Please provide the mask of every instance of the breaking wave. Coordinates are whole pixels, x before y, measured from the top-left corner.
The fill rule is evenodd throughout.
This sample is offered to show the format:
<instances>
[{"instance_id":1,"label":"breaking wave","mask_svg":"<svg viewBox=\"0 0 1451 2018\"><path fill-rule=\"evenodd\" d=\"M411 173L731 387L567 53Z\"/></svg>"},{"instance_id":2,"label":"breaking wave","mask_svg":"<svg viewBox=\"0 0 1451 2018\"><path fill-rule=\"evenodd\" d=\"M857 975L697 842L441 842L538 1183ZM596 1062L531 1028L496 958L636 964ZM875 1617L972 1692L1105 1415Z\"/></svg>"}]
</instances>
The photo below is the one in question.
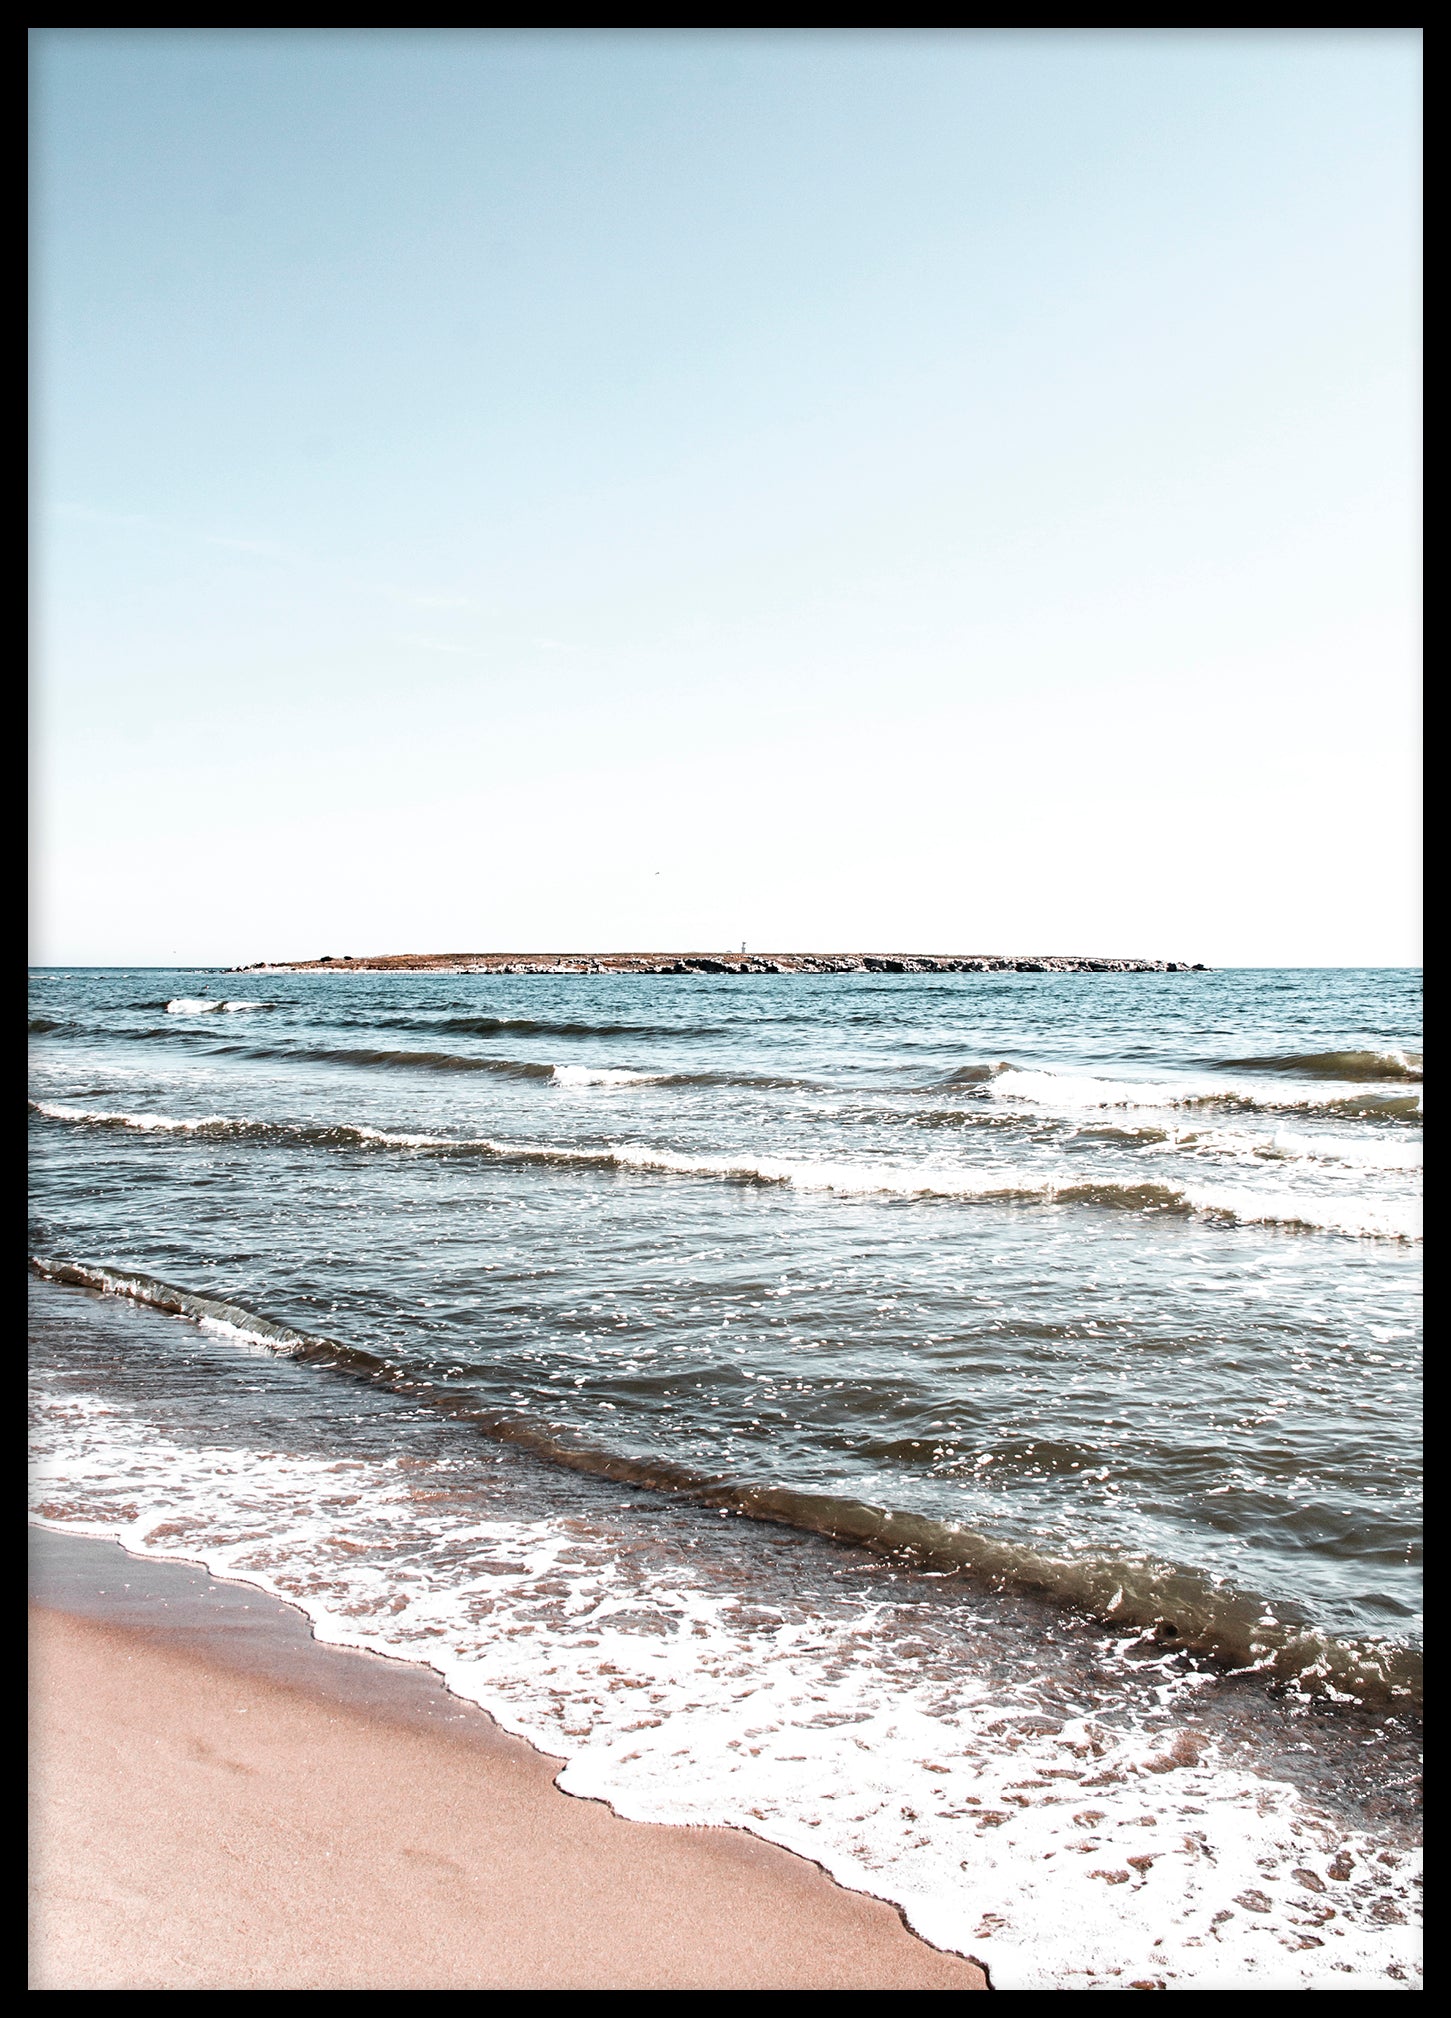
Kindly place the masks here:
<instances>
[{"instance_id":1,"label":"breaking wave","mask_svg":"<svg viewBox=\"0 0 1451 2018\"><path fill-rule=\"evenodd\" d=\"M1261 1087L1234 1087L1184 1080L1161 1082L1115 1080L1014 1068L995 1076L988 1091L991 1098L1015 1102L1041 1111L1062 1113L1098 1109L1136 1109L1217 1108L1250 1112L1291 1112L1312 1116L1409 1120L1422 1117L1420 1093L1356 1091L1333 1097L1328 1091L1269 1093Z\"/></svg>"},{"instance_id":2,"label":"breaking wave","mask_svg":"<svg viewBox=\"0 0 1451 2018\"><path fill-rule=\"evenodd\" d=\"M270 1002L254 1000L215 1000L208 998L174 998L164 1004L167 1014L189 1016L220 1012L241 1012L270 1009L276 1005Z\"/></svg>"},{"instance_id":3,"label":"breaking wave","mask_svg":"<svg viewBox=\"0 0 1451 2018\"><path fill-rule=\"evenodd\" d=\"M736 1154L695 1156L645 1145L622 1143L580 1148L501 1141L493 1138L398 1132L358 1125L251 1121L219 1116L180 1118L31 1101L32 1112L63 1122L143 1131L314 1143L320 1146L395 1149L559 1167L587 1167L781 1186L809 1192L1017 1205L1062 1206L1082 1205L1152 1214L1193 1214L1222 1225L1261 1225L1297 1231L1408 1241L1420 1239L1419 1211L1413 1204L1374 1206L1357 1201L1149 1181L1046 1181L1025 1173L1004 1171L989 1176L964 1169L860 1162L821 1162Z\"/></svg>"},{"instance_id":4,"label":"breaking wave","mask_svg":"<svg viewBox=\"0 0 1451 2018\"><path fill-rule=\"evenodd\" d=\"M551 1074L554 1084L569 1087L614 1087L637 1084L660 1083L665 1076L624 1069L593 1068L577 1065L554 1065Z\"/></svg>"},{"instance_id":5,"label":"breaking wave","mask_svg":"<svg viewBox=\"0 0 1451 2018\"><path fill-rule=\"evenodd\" d=\"M762 1074L705 1071L692 1073L639 1071L633 1068L601 1067L467 1055L429 1050L418 1051L285 1045L281 1046L246 1046L242 1054L250 1058L298 1061L370 1069L432 1072L446 1074L485 1074L509 1079L545 1082L564 1087L617 1087L645 1084L682 1087L727 1086L785 1089L807 1086L810 1082ZM167 1034L144 1032L137 1035Z\"/></svg>"}]
</instances>

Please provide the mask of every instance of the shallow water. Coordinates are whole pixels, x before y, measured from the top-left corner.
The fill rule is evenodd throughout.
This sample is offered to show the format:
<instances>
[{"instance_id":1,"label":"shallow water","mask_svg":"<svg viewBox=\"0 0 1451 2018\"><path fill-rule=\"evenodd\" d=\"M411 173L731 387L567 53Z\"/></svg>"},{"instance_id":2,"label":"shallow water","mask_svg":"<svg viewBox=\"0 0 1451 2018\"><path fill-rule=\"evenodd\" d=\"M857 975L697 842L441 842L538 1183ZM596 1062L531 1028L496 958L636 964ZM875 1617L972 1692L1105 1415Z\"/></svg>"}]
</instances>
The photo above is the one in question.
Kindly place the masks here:
<instances>
[{"instance_id":1,"label":"shallow water","mask_svg":"<svg viewBox=\"0 0 1451 2018\"><path fill-rule=\"evenodd\" d=\"M1405 1981L1412 1962L1410 1754L1419 1686L1416 1377L1420 1132L1419 976L1394 973L809 978L178 975L110 970L33 976L34 1249L71 1279L37 1286L42 1513L250 1575L307 1604L326 1631L431 1659L461 1688L570 1761L564 1782L636 1814L743 1821L902 1903L924 1934L982 1957L999 1983ZM1174 1851L1132 1847L1168 1829Z\"/></svg>"}]
</instances>

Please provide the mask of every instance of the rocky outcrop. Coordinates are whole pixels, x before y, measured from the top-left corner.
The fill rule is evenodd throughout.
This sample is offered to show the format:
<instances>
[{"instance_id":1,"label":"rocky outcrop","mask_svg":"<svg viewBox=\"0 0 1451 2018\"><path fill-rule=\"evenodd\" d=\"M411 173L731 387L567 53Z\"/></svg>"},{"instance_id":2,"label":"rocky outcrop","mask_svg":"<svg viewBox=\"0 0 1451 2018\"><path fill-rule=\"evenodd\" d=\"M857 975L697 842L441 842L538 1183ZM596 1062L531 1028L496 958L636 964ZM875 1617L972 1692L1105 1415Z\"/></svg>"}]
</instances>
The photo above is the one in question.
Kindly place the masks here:
<instances>
[{"instance_id":1,"label":"rocky outcrop","mask_svg":"<svg viewBox=\"0 0 1451 2018\"><path fill-rule=\"evenodd\" d=\"M313 960L254 964L231 972L384 971L537 975L541 974L746 975L877 973L886 974L994 973L1177 973L1209 971L1200 963L1090 956L1043 956L1028 958L983 955L785 954L756 955L623 953L619 954L459 954L320 957Z\"/></svg>"}]
</instances>

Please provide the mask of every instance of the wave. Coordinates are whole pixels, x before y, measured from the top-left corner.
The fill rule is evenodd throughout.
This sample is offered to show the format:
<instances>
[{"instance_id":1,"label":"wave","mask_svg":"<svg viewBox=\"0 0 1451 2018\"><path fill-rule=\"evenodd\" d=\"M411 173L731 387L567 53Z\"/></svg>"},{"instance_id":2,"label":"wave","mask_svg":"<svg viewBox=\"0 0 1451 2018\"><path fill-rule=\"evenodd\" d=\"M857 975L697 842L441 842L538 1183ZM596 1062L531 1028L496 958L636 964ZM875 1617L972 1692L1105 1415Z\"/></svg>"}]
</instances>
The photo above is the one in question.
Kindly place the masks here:
<instances>
[{"instance_id":1,"label":"wave","mask_svg":"<svg viewBox=\"0 0 1451 2018\"><path fill-rule=\"evenodd\" d=\"M396 1363L358 1348L288 1326L240 1305L181 1288L142 1272L30 1256L29 1267L46 1280L127 1298L167 1314L186 1317L208 1329L300 1359L328 1362L372 1375L401 1371Z\"/></svg>"},{"instance_id":2,"label":"wave","mask_svg":"<svg viewBox=\"0 0 1451 2018\"><path fill-rule=\"evenodd\" d=\"M1286 1054L1223 1060L1215 1069L1289 1074L1344 1081L1399 1081L1420 1083L1423 1077L1423 1054L1399 1050L1389 1052L1354 1050L1323 1053Z\"/></svg>"},{"instance_id":3,"label":"wave","mask_svg":"<svg viewBox=\"0 0 1451 2018\"><path fill-rule=\"evenodd\" d=\"M552 1069L552 1080L557 1085L577 1088L590 1087L614 1087L637 1084L662 1083L662 1076L625 1069L604 1069L573 1065L555 1065Z\"/></svg>"},{"instance_id":4,"label":"wave","mask_svg":"<svg viewBox=\"0 0 1451 2018\"><path fill-rule=\"evenodd\" d=\"M1420 1119L1422 1112L1421 1094L1358 1092L1332 1097L1318 1092L1269 1095L1259 1087L1231 1087L1188 1081L1151 1082L1112 1080L1083 1075L1012 1069L997 1075L987 1090L990 1098L1016 1102L1050 1113L1122 1108L1134 1109L1219 1108L1249 1112L1292 1112L1309 1116L1405 1120Z\"/></svg>"},{"instance_id":5,"label":"wave","mask_svg":"<svg viewBox=\"0 0 1451 2018\"><path fill-rule=\"evenodd\" d=\"M45 1034L75 1028L76 1026L70 1021L53 1019L42 1016L29 1018L28 1025L28 1035Z\"/></svg>"},{"instance_id":6,"label":"wave","mask_svg":"<svg viewBox=\"0 0 1451 2018\"><path fill-rule=\"evenodd\" d=\"M89 1125L133 1128L144 1132L185 1133L229 1132L239 1134L275 1132L271 1124L252 1124L234 1121L224 1116L180 1118L131 1112L82 1108L44 1101L30 1101L29 1106L32 1111L46 1118Z\"/></svg>"},{"instance_id":7,"label":"wave","mask_svg":"<svg viewBox=\"0 0 1451 2018\"><path fill-rule=\"evenodd\" d=\"M1223 1159L1251 1166L1268 1163L1301 1164L1311 1167L1335 1166L1364 1171L1419 1172L1423 1167L1424 1147L1419 1137L1401 1132L1372 1131L1364 1139L1342 1135L1304 1133L1278 1126L1269 1132L1208 1127L1137 1131L1124 1131L1125 1139L1138 1134L1148 1146L1156 1139L1173 1152L1216 1160ZM1110 1134L1109 1130L1096 1130L1095 1134Z\"/></svg>"},{"instance_id":8,"label":"wave","mask_svg":"<svg viewBox=\"0 0 1451 2018\"><path fill-rule=\"evenodd\" d=\"M631 1068L611 1068L463 1055L444 1052L310 1046L246 1046L243 1055L256 1059L275 1059L369 1068L466 1074L478 1073L523 1080L545 1081L563 1087L614 1087L638 1084L684 1087L727 1086L788 1091L811 1086L812 1082L761 1074L717 1072L646 1072ZM163 1032L136 1033L142 1036L167 1035Z\"/></svg>"},{"instance_id":9,"label":"wave","mask_svg":"<svg viewBox=\"0 0 1451 2018\"><path fill-rule=\"evenodd\" d=\"M338 1065L446 1073L479 1073L524 1080L549 1080L555 1070L551 1064L525 1060L481 1058L433 1051L400 1051L371 1048L298 1047L253 1048L248 1055Z\"/></svg>"},{"instance_id":10,"label":"wave","mask_svg":"<svg viewBox=\"0 0 1451 2018\"><path fill-rule=\"evenodd\" d=\"M1271 1119L1259 1126L1232 1127L1212 1124L1139 1123L1066 1115L1057 1117L1027 1116L980 1107L931 1106L904 1117L914 1130L949 1130L964 1137L984 1129L1019 1130L1030 1124L1035 1140L1056 1140L1067 1149L1082 1144L1101 1144L1137 1152L1162 1151L1208 1163L1224 1161L1258 1169L1267 1164L1303 1165L1308 1168L1338 1167L1363 1171L1420 1172L1425 1152L1420 1135L1408 1130L1373 1130L1363 1134L1298 1132Z\"/></svg>"},{"instance_id":11,"label":"wave","mask_svg":"<svg viewBox=\"0 0 1451 2018\"><path fill-rule=\"evenodd\" d=\"M488 1037L503 1033L572 1038L613 1038L631 1040L710 1037L727 1034L721 1025L669 1025L476 1015L434 1017L393 1015L365 1018L369 1027L407 1029L421 1033L442 1032Z\"/></svg>"},{"instance_id":12,"label":"wave","mask_svg":"<svg viewBox=\"0 0 1451 2018\"><path fill-rule=\"evenodd\" d=\"M726 1087L762 1090L817 1090L817 1082L756 1073L711 1071L650 1073L631 1069L598 1068L565 1064L552 1067L553 1083L569 1087L615 1087L646 1084L680 1088Z\"/></svg>"},{"instance_id":13,"label":"wave","mask_svg":"<svg viewBox=\"0 0 1451 2018\"><path fill-rule=\"evenodd\" d=\"M949 1086L987 1082L1014 1069L1007 1060L994 1063L971 1064L957 1069L950 1073L942 1083Z\"/></svg>"},{"instance_id":14,"label":"wave","mask_svg":"<svg viewBox=\"0 0 1451 2018\"><path fill-rule=\"evenodd\" d=\"M1262 1598L1191 1568L1142 1555L1070 1556L857 1499L699 1471L674 1459L631 1455L591 1445L555 1426L516 1413L482 1407L462 1389L438 1388L433 1373L278 1322L241 1305L188 1290L141 1272L31 1255L29 1267L44 1279L126 1298L263 1348L380 1383L486 1435L563 1466L627 1486L686 1496L698 1503L847 1542L936 1573L966 1575L994 1587L1022 1590L1153 1638L1174 1651L1198 1653L1321 1694L1419 1706L1422 1668L1417 1651L1397 1639L1330 1635L1304 1622L1280 1621Z\"/></svg>"},{"instance_id":15,"label":"wave","mask_svg":"<svg viewBox=\"0 0 1451 2018\"><path fill-rule=\"evenodd\" d=\"M197 1015L219 1012L240 1012L269 1009L275 1006L272 1002L253 1000L215 1000L208 998L174 998L164 1004L167 1013L174 1015Z\"/></svg>"},{"instance_id":16,"label":"wave","mask_svg":"<svg viewBox=\"0 0 1451 2018\"><path fill-rule=\"evenodd\" d=\"M1196 1215L1219 1225L1259 1225L1297 1231L1413 1242L1421 1238L1418 1209L1411 1203L1374 1205L1359 1201L1147 1181L1045 1181L1027 1173L1001 1172L990 1177L960 1169L849 1162L826 1163L738 1154L694 1155L629 1142L582 1148L384 1130L350 1124L289 1123L204 1116L192 1119L73 1107L32 1100L30 1109L46 1118L85 1125L173 1133L307 1142L324 1146L394 1149L557 1167L587 1167L749 1183L853 1197L874 1195L988 1204L1055 1206L1083 1205L1148 1214Z\"/></svg>"}]
</instances>

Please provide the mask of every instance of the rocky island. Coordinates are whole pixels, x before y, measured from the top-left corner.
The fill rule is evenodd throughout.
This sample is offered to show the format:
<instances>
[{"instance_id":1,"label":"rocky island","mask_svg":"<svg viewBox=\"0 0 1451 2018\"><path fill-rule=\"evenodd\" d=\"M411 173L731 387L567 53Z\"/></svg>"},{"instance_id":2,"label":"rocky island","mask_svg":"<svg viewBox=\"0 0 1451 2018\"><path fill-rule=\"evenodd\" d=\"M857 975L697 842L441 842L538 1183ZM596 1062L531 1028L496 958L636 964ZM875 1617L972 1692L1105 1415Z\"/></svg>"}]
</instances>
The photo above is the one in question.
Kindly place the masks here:
<instances>
[{"instance_id":1,"label":"rocky island","mask_svg":"<svg viewBox=\"0 0 1451 2018\"><path fill-rule=\"evenodd\" d=\"M730 974L746 975L881 973L902 974L1018 972L1023 973L1176 973L1209 971L1200 963L1118 957L937 954L793 953L746 954L741 953L470 953L355 956L325 954L309 960L252 963L229 972L282 972L333 971L486 973L513 975L620 973L638 975Z\"/></svg>"}]
</instances>

